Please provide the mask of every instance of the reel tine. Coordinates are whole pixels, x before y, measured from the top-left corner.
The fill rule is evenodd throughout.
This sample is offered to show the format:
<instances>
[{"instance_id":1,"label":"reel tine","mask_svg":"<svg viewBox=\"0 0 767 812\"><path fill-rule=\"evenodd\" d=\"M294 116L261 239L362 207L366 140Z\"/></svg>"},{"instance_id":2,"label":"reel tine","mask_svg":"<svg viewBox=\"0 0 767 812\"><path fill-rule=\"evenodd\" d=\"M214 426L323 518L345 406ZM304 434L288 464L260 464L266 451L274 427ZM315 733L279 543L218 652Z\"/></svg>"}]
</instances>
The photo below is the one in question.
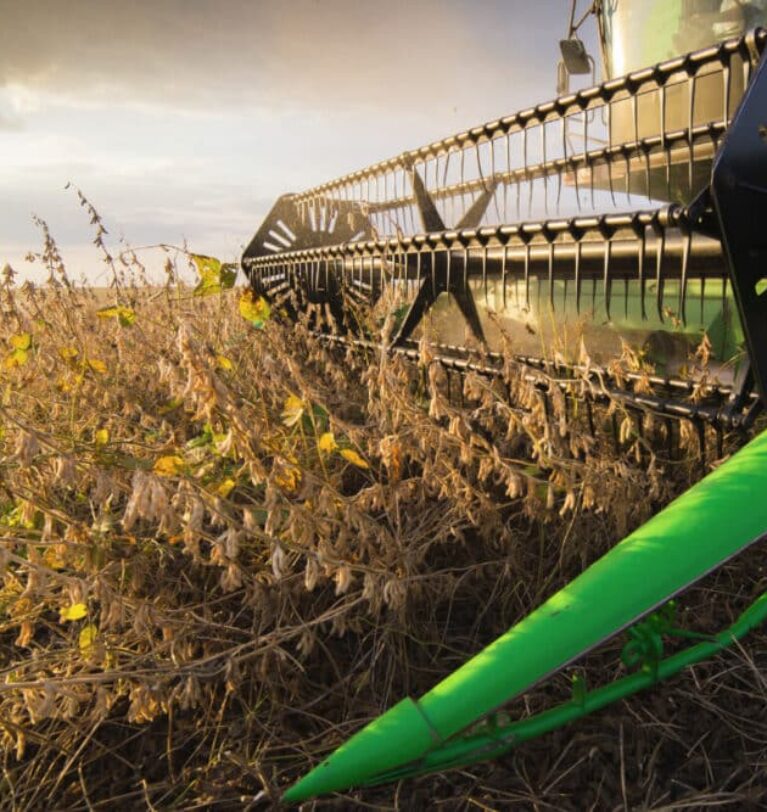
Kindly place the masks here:
<instances>
[{"instance_id":1,"label":"reel tine","mask_svg":"<svg viewBox=\"0 0 767 812\"><path fill-rule=\"evenodd\" d=\"M688 81L688 147L689 151L688 170L688 176L689 194L692 195L694 185L694 115L696 96L697 74L693 72Z\"/></svg>"},{"instance_id":2,"label":"reel tine","mask_svg":"<svg viewBox=\"0 0 767 812\"><path fill-rule=\"evenodd\" d=\"M686 326L686 309L689 261L692 239L692 231L685 217L680 218L679 226L683 237L683 247L679 299L679 311L683 326Z\"/></svg>"},{"instance_id":3,"label":"reel tine","mask_svg":"<svg viewBox=\"0 0 767 812\"><path fill-rule=\"evenodd\" d=\"M522 237L525 240L524 245L524 249L525 253L524 258L524 272L525 294L525 308L529 313L530 309L530 262L531 258L530 235L526 235Z\"/></svg>"},{"instance_id":4,"label":"reel tine","mask_svg":"<svg viewBox=\"0 0 767 812\"><path fill-rule=\"evenodd\" d=\"M464 288L468 288L468 278L469 256L469 249L465 246L463 253L463 284Z\"/></svg>"},{"instance_id":5,"label":"reel tine","mask_svg":"<svg viewBox=\"0 0 767 812\"><path fill-rule=\"evenodd\" d=\"M660 86L658 93L659 97L660 144L664 157L667 195L666 199L671 201L671 158L666 135L667 103L667 87L664 81Z\"/></svg>"},{"instance_id":6,"label":"reel tine","mask_svg":"<svg viewBox=\"0 0 767 812\"><path fill-rule=\"evenodd\" d=\"M603 248L603 287L605 303L605 311L609 322L611 319L611 298L612 278L610 272L610 266L612 250L612 238L613 232L603 216L600 223L599 229L604 241Z\"/></svg>"},{"instance_id":7,"label":"reel tine","mask_svg":"<svg viewBox=\"0 0 767 812\"><path fill-rule=\"evenodd\" d=\"M493 204L496 215L496 222L499 223L503 222L499 204L498 191L498 179L496 175L495 142L495 138L490 141L491 147L491 179L490 181L494 189L493 194Z\"/></svg>"},{"instance_id":8,"label":"reel tine","mask_svg":"<svg viewBox=\"0 0 767 812\"><path fill-rule=\"evenodd\" d=\"M435 250L432 246L430 253L430 264L431 280L433 295L436 300L437 294L436 267L435 254ZM449 278L449 270L448 272L448 280Z\"/></svg>"},{"instance_id":9,"label":"reel tine","mask_svg":"<svg viewBox=\"0 0 767 812\"><path fill-rule=\"evenodd\" d=\"M546 128L546 121L540 122L541 142L542 165L547 166ZM541 179L543 184L544 198L544 210L547 216L549 215L548 196L548 177L544 172Z\"/></svg>"},{"instance_id":10,"label":"reel tine","mask_svg":"<svg viewBox=\"0 0 767 812\"><path fill-rule=\"evenodd\" d=\"M554 236L548 229L544 229L544 235L548 244L548 273L549 295L549 302L552 314L555 310L554 291L554 253L555 249L554 242Z\"/></svg>"},{"instance_id":11,"label":"reel tine","mask_svg":"<svg viewBox=\"0 0 767 812\"><path fill-rule=\"evenodd\" d=\"M706 454L706 445L705 424L702 420L696 419L694 422L698 441L699 453L699 457L702 473L705 474L707 465Z\"/></svg>"},{"instance_id":12,"label":"reel tine","mask_svg":"<svg viewBox=\"0 0 767 812\"><path fill-rule=\"evenodd\" d=\"M511 172L511 133L507 131L505 138L506 169L507 175ZM509 179L508 177L504 179L503 188L503 203L504 221L508 220L508 195Z\"/></svg>"},{"instance_id":13,"label":"reel tine","mask_svg":"<svg viewBox=\"0 0 767 812\"><path fill-rule=\"evenodd\" d=\"M573 174L574 186L576 197L577 209L580 213L582 210L581 197L579 179L578 162L574 156L572 165L573 169Z\"/></svg>"},{"instance_id":14,"label":"reel tine","mask_svg":"<svg viewBox=\"0 0 767 812\"><path fill-rule=\"evenodd\" d=\"M507 264L508 244L504 244L502 250L502 263L501 267L502 287L502 300L504 309L506 309L507 303L507 294L506 290L507 274Z\"/></svg>"},{"instance_id":15,"label":"reel tine","mask_svg":"<svg viewBox=\"0 0 767 812\"><path fill-rule=\"evenodd\" d=\"M556 211L560 212L561 197L563 188L563 174L567 167L568 162L566 120L566 116L562 115L560 119L561 129L562 155L562 161L561 166L557 174L558 182Z\"/></svg>"},{"instance_id":16,"label":"reel tine","mask_svg":"<svg viewBox=\"0 0 767 812\"><path fill-rule=\"evenodd\" d=\"M582 235L573 229L572 231L574 235L576 245L575 250L574 267L575 289L576 314L580 316L580 307L582 287L581 274L582 244Z\"/></svg>"},{"instance_id":17,"label":"reel tine","mask_svg":"<svg viewBox=\"0 0 767 812\"><path fill-rule=\"evenodd\" d=\"M644 270L646 250L646 226L640 221L639 217L633 217L633 227L634 233L638 240L637 273L639 288L641 317L643 321L647 321L647 316L645 302L646 286L646 282Z\"/></svg>"},{"instance_id":18,"label":"reel tine","mask_svg":"<svg viewBox=\"0 0 767 812\"><path fill-rule=\"evenodd\" d=\"M663 306L663 288L664 284L663 273L663 265L665 250L665 237L666 239L665 227L661 224L659 216L653 219L653 227L656 237L656 296L657 310L660 321L664 323Z\"/></svg>"}]
</instances>

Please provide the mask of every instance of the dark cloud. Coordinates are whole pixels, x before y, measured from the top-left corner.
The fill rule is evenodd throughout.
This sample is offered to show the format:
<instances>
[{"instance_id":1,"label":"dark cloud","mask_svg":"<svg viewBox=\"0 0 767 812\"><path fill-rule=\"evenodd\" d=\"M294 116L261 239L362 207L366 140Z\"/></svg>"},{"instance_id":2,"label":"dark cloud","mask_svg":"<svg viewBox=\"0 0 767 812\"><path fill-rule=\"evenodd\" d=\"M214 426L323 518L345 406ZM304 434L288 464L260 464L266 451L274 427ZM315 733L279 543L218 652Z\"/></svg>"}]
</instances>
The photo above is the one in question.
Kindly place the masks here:
<instances>
[{"instance_id":1,"label":"dark cloud","mask_svg":"<svg viewBox=\"0 0 767 812\"><path fill-rule=\"evenodd\" d=\"M525 0L387 0L134 0L125 3L100 0L0 0L0 82L18 83L83 100L155 103L177 107L216 108L255 104L326 108L375 108L386 111L456 103L472 94L510 94L511 88L522 89L531 67L545 68L555 52L557 35L566 22L563 0L541 0L533 5ZM530 40L541 42L541 48L529 49ZM526 65L517 55L527 49ZM550 87L539 92L550 96ZM381 126L392 126L384 117Z\"/></svg>"}]
</instances>

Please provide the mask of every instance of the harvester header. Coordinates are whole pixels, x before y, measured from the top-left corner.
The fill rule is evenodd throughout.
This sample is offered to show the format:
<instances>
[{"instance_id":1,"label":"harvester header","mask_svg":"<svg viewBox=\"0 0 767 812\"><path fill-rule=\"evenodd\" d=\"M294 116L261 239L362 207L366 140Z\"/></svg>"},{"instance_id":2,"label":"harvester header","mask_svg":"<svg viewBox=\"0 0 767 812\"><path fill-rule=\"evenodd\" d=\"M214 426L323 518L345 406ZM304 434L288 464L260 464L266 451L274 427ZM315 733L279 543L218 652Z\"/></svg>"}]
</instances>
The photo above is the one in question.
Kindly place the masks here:
<instances>
[{"instance_id":1,"label":"harvester header","mask_svg":"<svg viewBox=\"0 0 767 812\"><path fill-rule=\"evenodd\" d=\"M579 19L574 2L558 74L559 97L458 133L304 191L280 198L246 249L241 263L254 289L294 318L306 318L322 341L350 349L372 347L418 360L418 339L428 333L435 361L456 372L501 375L504 347L513 346L516 361L530 376L551 369L570 397L578 395L568 383L583 375L595 383L584 396L627 404L639 414L671 424L690 420L700 435L703 455L707 430L721 435L736 428L745 442L767 394L767 65L765 58L767 3L711 0L613 1L593 3ZM459 671L419 700L408 698L352 739L285 796L290 801L356 785L396 779L498 755L523 741L651 684L726 645L765 618L763 597L731 631L671 662L661 662L651 679L633 677L577 704L499 731L465 732L506 702L643 617L767 533L767 507L753 502L753 488L764 488L764 434L644 526ZM614 375L608 367L625 342L656 367L654 375ZM704 394L689 398L699 381L686 360L705 335L712 359ZM578 35L590 14L597 18L602 82L596 80L597 64ZM555 337L564 344L580 339L589 356L588 369L549 351ZM592 72L594 85L570 91L571 76ZM370 312L385 313L383 336L370 328ZM598 617L592 618L597 594L602 595Z\"/></svg>"}]
</instances>

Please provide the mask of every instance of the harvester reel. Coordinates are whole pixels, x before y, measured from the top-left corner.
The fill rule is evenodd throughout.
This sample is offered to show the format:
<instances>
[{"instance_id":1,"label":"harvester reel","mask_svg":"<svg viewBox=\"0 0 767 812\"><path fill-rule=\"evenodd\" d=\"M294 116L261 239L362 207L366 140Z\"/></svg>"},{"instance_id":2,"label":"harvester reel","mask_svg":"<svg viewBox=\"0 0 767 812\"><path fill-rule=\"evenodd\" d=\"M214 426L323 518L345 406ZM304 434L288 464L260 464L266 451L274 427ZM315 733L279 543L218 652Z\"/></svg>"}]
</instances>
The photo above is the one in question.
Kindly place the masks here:
<instances>
[{"instance_id":1,"label":"harvester reel","mask_svg":"<svg viewBox=\"0 0 767 812\"><path fill-rule=\"evenodd\" d=\"M291 316L296 316L295 308L288 298L291 293L295 294L299 310L311 304L328 306L337 322L343 321L343 294L338 276L311 259L302 260L300 252L354 241L371 239L372 228L363 206L355 202L333 200L317 196L309 200L290 194L280 197L244 252L242 264L256 293L272 301L281 296ZM265 271L253 267L253 261L265 257L276 257L290 251L291 261L277 262Z\"/></svg>"},{"instance_id":2,"label":"harvester reel","mask_svg":"<svg viewBox=\"0 0 767 812\"><path fill-rule=\"evenodd\" d=\"M758 29L461 132L277 202L244 254L243 266L257 292L269 298L295 293L298 308L323 304L343 328L334 335L316 325L320 341L339 349L369 351L374 342L355 332L347 315L356 304L374 304L384 292L403 305L388 351L415 362L422 356L412 340L418 326L444 292L458 305L435 321L434 361L444 367L449 401L451 377L469 373L506 382L508 353L488 344L479 314L483 305L514 343L514 361L524 379L536 386L546 415L554 393L581 414L581 429L594 438L611 436L616 455L626 448L615 415L617 405L635 424L636 436L673 460L676 427L683 421L697 433L703 479L452 676L419 699L407 697L359 733L283 795L285 801L298 802L323 793L396 780L502 755L525 741L646 688L719 651L767 620L767 594L761 596L732 627L666 658L662 636L675 633L667 616L652 612L735 555L767 537L767 504L758 497L767 483L767 431L709 473L707 432L715 435L717 460L724 457L724 435L745 440L767 397L767 60L767 29ZM484 733L476 723L624 629L632 628L628 661L640 670L528 719ZM646 356L656 349L655 369L612 370L617 335ZM589 321L580 335L587 361L558 358L556 331ZM716 366L687 363L703 335ZM463 318L481 348L462 346L455 336ZM454 390L464 406L464 385ZM473 296L484 289L484 305Z\"/></svg>"}]
</instances>

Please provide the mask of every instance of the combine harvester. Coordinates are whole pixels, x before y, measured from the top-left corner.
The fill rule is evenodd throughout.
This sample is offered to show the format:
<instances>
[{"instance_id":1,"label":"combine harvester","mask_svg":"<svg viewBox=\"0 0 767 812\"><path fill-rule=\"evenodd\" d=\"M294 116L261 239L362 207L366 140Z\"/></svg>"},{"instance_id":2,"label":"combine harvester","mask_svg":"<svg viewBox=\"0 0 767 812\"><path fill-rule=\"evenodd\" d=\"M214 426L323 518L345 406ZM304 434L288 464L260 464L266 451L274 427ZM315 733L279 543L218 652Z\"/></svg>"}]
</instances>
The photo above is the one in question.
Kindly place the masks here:
<instances>
[{"instance_id":1,"label":"combine harvester","mask_svg":"<svg viewBox=\"0 0 767 812\"><path fill-rule=\"evenodd\" d=\"M283 795L286 802L484 761L669 677L687 666L712 656L767 619L767 595L760 596L733 626L664 658L662 636L678 634L664 607L673 597L767 535L767 431L747 442L767 392L767 108L766 3L739 0L598 0L577 20L574 1L558 79L559 98L414 150L299 194L281 197L243 255L243 267L255 291L296 314L307 309L322 340L348 347L381 343L355 317L384 296L405 302L384 349L418 358L417 331L429 311L439 337L437 359L455 374L470 369L489 376L500 374L499 332L511 335L519 364L530 372L553 370L564 385L577 374L596 377L586 400L617 400L638 414L666 426L669 441L680 421L692 421L705 454L707 431L722 435L740 431L741 449L510 630L419 699L406 698L354 736ZM627 628L631 637L623 656L632 673L599 689L575 691L570 702L505 726L496 723L495 711ZM606 367L581 369L540 353L553 331L579 330L590 319L584 338L591 359L604 363L619 353L621 337L655 360L657 375L615 376ZM696 382L683 364L705 331L711 342L718 382L697 399L689 397ZM596 73L594 63L577 34L590 14L597 18L604 82L570 93L570 74Z\"/></svg>"}]
</instances>

